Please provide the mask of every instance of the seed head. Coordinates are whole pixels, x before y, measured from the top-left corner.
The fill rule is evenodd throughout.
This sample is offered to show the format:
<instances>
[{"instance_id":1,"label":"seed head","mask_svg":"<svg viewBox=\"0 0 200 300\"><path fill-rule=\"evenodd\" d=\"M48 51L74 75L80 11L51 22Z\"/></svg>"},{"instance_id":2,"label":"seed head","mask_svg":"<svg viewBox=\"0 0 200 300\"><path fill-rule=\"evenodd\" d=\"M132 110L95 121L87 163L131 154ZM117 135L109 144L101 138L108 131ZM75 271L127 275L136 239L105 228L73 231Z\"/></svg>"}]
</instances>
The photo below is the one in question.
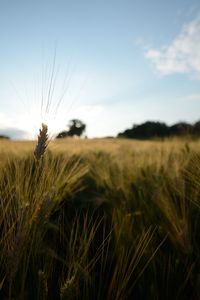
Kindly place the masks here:
<instances>
[{"instance_id":1,"label":"seed head","mask_svg":"<svg viewBox=\"0 0 200 300\"><path fill-rule=\"evenodd\" d=\"M48 126L43 123L42 124L42 129L39 130L38 141L38 142L35 148L34 155L37 160L41 160L40 159L44 154L47 146L48 136Z\"/></svg>"}]
</instances>

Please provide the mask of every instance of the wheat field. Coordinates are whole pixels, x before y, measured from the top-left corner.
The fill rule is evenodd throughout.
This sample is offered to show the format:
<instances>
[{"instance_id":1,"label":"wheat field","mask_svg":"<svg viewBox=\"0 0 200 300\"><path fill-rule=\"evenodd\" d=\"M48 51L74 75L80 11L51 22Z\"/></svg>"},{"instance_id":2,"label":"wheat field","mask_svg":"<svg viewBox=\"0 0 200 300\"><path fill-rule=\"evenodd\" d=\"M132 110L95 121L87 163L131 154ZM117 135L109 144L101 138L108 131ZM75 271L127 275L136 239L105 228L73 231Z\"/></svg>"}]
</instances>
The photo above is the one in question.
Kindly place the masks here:
<instances>
[{"instance_id":1,"label":"wheat field","mask_svg":"<svg viewBox=\"0 0 200 300\"><path fill-rule=\"evenodd\" d=\"M132 299L200 299L200 145L200 140L182 139L175 138L161 141L137 141L121 139L68 139L50 141L42 158L37 161L34 156L35 141L0 141L0 299L48 299L52 300L63 299L127 300Z\"/></svg>"}]
</instances>

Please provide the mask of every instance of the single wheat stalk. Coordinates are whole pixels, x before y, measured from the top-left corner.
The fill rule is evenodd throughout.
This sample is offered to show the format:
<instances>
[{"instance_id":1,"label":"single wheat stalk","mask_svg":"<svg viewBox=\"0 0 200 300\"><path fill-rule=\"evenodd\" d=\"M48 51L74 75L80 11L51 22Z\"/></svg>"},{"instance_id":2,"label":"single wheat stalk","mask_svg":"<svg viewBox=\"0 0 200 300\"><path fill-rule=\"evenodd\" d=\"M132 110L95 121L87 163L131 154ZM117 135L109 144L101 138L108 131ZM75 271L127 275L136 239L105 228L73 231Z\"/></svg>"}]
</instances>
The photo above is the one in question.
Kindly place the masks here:
<instances>
[{"instance_id":1,"label":"single wheat stalk","mask_svg":"<svg viewBox=\"0 0 200 300\"><path fill-rule=\"evenodd\" d=\"M43 300L47 299L48 291L47 279L45 273L41 270L39 270L38 273L39 280L38 293L38 298Z\"/></svg>"},{"instance_id":2,"label":"single wheat stalk","mask_svg":"<svg viewBox=\"0 0 200 300\"><path fill-rule=\"evenodd\" d=\"M38 141L34 151L34 155L36 159L36 160L40 160L40 159L44 154L47 146L48 136L48 126L43 123L42 124L42 129L39 130Z\"/></svg>"}]
</instances>

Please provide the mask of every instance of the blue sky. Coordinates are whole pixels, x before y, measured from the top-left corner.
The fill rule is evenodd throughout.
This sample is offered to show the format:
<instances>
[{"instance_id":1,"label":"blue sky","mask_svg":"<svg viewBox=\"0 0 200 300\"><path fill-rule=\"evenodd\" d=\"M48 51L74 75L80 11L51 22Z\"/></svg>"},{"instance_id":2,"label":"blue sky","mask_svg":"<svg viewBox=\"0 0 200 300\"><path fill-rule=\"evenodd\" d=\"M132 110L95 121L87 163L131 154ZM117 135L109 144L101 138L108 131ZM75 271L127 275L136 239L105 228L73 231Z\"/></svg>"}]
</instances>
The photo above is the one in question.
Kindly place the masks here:
<instances>
[{"instance_id":1,"label":"blue sky","mask_svg":"<svg viewBox=\"0 0 200 300\"><path fill-rule=\"evenodd\" d=\"M71 118L79 118L87 124L87 133L88 137L115 135L136 123L140 123L147 120L165 121L169 124L184 120L190 122L194 122L200 119L200 2L196 0L142 0L138 1L132 0L89 1L85 0L64 1L38 0L31 1L9 0L5 1L0 0L0 34L1 38L0 51L0 133L7 133L16 138L32 138L36 137L41 121L47 122L52 134L64 129ZM53 71L53 89L50 95L50 108L46 114L45 110L51 81L51 72Z\"/></svg>"}]
</instances>

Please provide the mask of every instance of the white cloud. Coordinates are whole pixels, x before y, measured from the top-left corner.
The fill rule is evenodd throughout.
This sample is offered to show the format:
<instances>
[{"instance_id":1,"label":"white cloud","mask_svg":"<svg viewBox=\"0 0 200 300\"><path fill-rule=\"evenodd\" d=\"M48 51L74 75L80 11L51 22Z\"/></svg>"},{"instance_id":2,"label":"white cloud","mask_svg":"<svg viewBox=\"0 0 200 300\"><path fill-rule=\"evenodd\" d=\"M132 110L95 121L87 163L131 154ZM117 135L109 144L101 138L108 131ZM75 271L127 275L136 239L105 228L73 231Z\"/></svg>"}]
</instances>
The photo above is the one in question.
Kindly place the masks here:
<instances>
[{"instance_id":1,"label":"white cloud","mask_svg":"<svg viewBox=\"0 0 200 300\"><path fill-rule=\"evenodd\" d=\"M170 45L163 47L159 50L155 49L149 49L145 54L146 58L150 59L153 63L156 68L161 74L165 75L175 73L188 73L195 74L200 79L200 14L198 17L189 23L184 25L179 35L174 39Z\"/></svg>"},{"instance_id":2,"label":"white cloud","mask_svg":"<svg viewBox=\"0 0 200 300\"><path fill-rule=\"evenodd\" d=\"M0 112L0 135L4 135L8 136L13 139L24 139L29 137L29 135L28 131L25 130L21 128L20 127L20 123L13 119L8 117L5 113ZM24 128L26 128L25 126Z\"/></svg>"},{"instance_id":3,"label":"white cloud","mask_svg":"<svg viewBox=\"0 0 200 300\"><path fill-rule=\"evenodd\" d=\"M192 95L186 96L186 100L199 101L200 101L200 94L190 94Z\"/></svg>"}]
</instances>

